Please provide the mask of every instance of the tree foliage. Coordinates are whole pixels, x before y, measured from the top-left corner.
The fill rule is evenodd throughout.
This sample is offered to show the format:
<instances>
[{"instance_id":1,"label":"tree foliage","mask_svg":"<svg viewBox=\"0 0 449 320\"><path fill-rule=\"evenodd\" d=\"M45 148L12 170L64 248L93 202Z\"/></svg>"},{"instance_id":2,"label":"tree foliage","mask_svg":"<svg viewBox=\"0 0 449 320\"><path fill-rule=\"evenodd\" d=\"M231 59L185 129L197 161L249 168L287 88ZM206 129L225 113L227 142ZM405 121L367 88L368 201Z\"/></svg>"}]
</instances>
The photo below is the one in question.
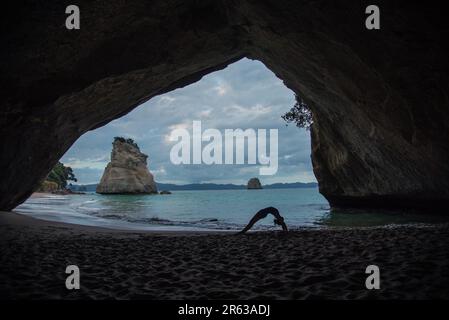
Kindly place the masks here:
<instances>
[{"instance_id":1,"label":"tree foliage","mask_svg":"<svg viewBox=\"0 0 449 320\"><path fill-rule=\"evenodd\" d=\"M77 182L77 180L75 176L71 167L66 167L63 163L59 162L58 162L49 174L46 179L46 181L54 182L58 185L59 189L65 189L67 185L67 181L72 181Z\"/></svg>"},{"instance_id":2,"label":"tree foliage","mask_svg":"<svg viewBox=\"0 0 449 320\"><path fill-rule=\"evenodd\" d=\"M126 139L122 137L114 137L114 142L119 141L123 143L125 143L135 146L137 149L138 147L137 143L135 143L133 139L130 138Z\"/></svg>"},{"instance_id":3,"label":"tree foliage","mask_svg":"<svg viewBox=\"0 0 449 320\"><path fill-rule=\"evenodd\" d=\"M303 99L296 94L295 95L296 104L286 113L281 117L288 123L295 123L297 127L304 128L308 130L313 123L313 116L310 107L302 100Z\"/></svg>"}]
</instances>

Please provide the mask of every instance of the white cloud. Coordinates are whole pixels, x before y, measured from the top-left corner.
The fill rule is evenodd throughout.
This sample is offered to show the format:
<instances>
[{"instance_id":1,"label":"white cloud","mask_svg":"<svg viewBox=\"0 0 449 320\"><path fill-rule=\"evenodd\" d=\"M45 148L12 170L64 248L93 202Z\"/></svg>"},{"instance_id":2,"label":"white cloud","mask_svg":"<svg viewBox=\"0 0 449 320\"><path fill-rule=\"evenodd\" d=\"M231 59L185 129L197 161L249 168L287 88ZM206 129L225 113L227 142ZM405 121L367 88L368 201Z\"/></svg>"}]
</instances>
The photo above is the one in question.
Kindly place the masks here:
<instances>
[{"instance_id":1,"label":"white cloud","mask_svg":"<svg viewBox=\"0 0 449 320\"><path fill-rule=\"evenodd\" d=\"M70 167L73 169L104 169L109 161L109 157L104 156L106 157L98 158L93 158L79 159L69 158L72 160L66 161L64 163L65 165Z\"/></svg>"},{"instance_id":2,"label":"white cloud","mask_svg":"<svg viewBox=\"0 0 449 320\"><path fill-rule=\"evenodd\" d=\"M228 106L224 108L224 111L228 116L243 119L253 119L269 114L272 110L273 109L269 106L264 106L260 104L258 104L248 107L243 106L233 104L235 105Z\"/></svg>"},{"instance_id":3,"label":"white cloud","mask_svg":"<svg viewBox=\"0 0 449 320\"><path fill-rule=\"evenodd\" d=\"M154 175L156 181L158 181L158 178L162 177L160 176L165 176L167 173L164 167L165 166L161 166L157 169L152 169L150 168L151 173Z\"/></svg>"},{"instance_id":4,"label":"white cloud","mask_svg":"<svg viewBox=\"0 0 449 320\"><path fill-rule=\"evenodd\" d=\"M216 86L212 88L215 91L218 96L223 96L230 92L232 90L231 86L227 83L222 81L220 81L220 83Z\"/></svg>"},{"instance_id":5,"label":"white cloud","mask_svg":"<svg viewBox=\"0 0 449 320\"><path fill-rule=\"evenodd\" d=\"M165 143L170 145L179 140L178 139L175 135L174 137L173 133L174 131L179 129L183 129L190 130L192 127L192 123L186 122L181 122L183 123L179 123L171 125L168 128L168 133L164 135L164 141Z\"/></svg>"},{"instance_id":6,"label":"white cloud","mask_svg":"<svg viewBox=\"0 0 449 320\"><path fill-rule=\"evenodd\" d=\"M208 110L203 110L198 113L198 116L200 120L205 119L211 119L212 110L210 109L206 109Z\"/></svg>"},{"instance_id":7,"label":"white cloud","mask_svg":"<svg viewBox=\"0 0 449 320\"><path fill-rule=\"evenodd\" d=\"M170 104L177 100L173 97L167 94L163 95L158 97L158 103L164 105Z\"/></svg>"},{"instance_id":8,"label":"white cloud","mask_svg":"<svg viewBox=\"0 0 449 320\"><path fill-rule=\"evenodd\" d=\"M285 122L280 118L294 103L294 93L286 88L279 79L260 62L243 59L220 71L207 75L197 82L190 85L153 98L121 118L114 121L105 126L85 134L70 148L61 161L72 166L81 183L98 181L108 161L112 146L113 137L118 136L133 138L138 144L142 151L150 156L149 169L155 174L157 181L164 182L189 183L201 181L212 181L218 183L236 183L243 184L252 176L257 175L259 165L250 166L246 165L176 166L171 164L169 155L172 144L171 131L177 129L186 129L191 132L192 120L202 120L202 129L215 128L224 133L224 129L277 128L279 133L279 171L265 183L280 182L288 182L314 180L310 158L310 133L292 126L285 127Z\"/></svg>"}]
</instances>

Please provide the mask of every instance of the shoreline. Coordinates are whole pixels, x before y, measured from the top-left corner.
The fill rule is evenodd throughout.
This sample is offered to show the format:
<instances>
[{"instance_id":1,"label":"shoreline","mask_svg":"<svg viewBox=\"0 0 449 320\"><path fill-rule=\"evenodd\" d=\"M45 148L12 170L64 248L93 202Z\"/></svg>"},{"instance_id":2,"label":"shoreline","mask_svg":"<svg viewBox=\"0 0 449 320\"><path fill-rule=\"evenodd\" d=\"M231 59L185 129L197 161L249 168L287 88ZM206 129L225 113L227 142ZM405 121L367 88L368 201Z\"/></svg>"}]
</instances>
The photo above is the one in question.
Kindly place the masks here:
<instances>
[{"instance_id":1,"label":"shoreline","mask_svg":"<svg viewBox=\"0 0 449 320\"><path fill-rule=\"evenodd\" d=\"M323 229L292 231L285 233L275 231L253 232L243 235L219 232L172 232L117 230L44 221L10 212L0 212L0 265L2 269L0 276L0 298L5 299L229 299L449 299L449 225L439 225L423 227L399 226L392 228L353 229L341 230ZM69 291L65 287L65 267L72 264L79 266L81 274L81 289ZM381 274L381 290L369 290L365 289L366 267L373 264L379 266Z\"/></svg>"},{"instance_id":2,"label":"shoreline","mask_svg":"<svg viewBox=\"0 0 449 320\"><path fill-rule=\"evenodd\" d=\"M48 218L44 216L35 216L26 212L17 212L13 210L11 213L39 221L44 221L49 224L62 225L60 226L68 225L80 229L87 228L95 231L106 231L139 233L141 232L145 233L196 234L215 234L219 233L232 234L239 232L246 224L242 225L241 229L222 229L164 225L149 225L127 221L117 221L113 219L99 218L95 218L99 221L78 219L75 217L66 217L61 221L55 220L52 215ZM424 228L438 226L449 226L449 219L445 218L444 220L435 221L397 222L367 226L357 225L330 225L322 224L314 226L289 226L290 232L297 232L311 230L363 230L407 227ZM61 196L60 194L56 194L44 192L35 192L28 199L42 199ZM248 230L249 233L258 232L276 232L277 230L256 229ZM367 210L355 209L350 212L358 212L365 213ZM442 215L429 214L430 217L441 217ZM85 215L89 220L93 217L89 215ZM68 194L62 196L70 196L79 194ZM27 221L31 225L33 220ZM398 213L396 210L391 213Z\"/></svg>"},{"instance_id":3,"label":"shoreline","mask_svg":"<svg viewBox=\"0 0 449 320\"><path fill-rule=\"evenodd\" d=\"M96 234L101 233L110 233L141 234L139 233L157 235L181 235L179 236L193 235L222 234L228 234L237 233L233 229L232 232L227 230L200 230L196 231L184 230L161 230L139 229L134 229L94 226L73 223L47 220L37 218L24 214L12 211L13 212L8 212L0 211L0 227L8 226L15 227L25 227L39 230L40 229L51 228L63 230L68 230L72 232L83 232Z\"/></svg>"},{"instance_id":4,"label":"shoreline","mask_svg":"<svg viewBox=\"0 0 449 320\"><path fill-rule=\"evenodd\" d=\"M141 229L137 228L133 229L128 228L112 227L93 225L87 225L67 222L65 221L56 221L37 218L23 213L12 211L0 211L0 226L10 225L16 227L45 228L59 228L63 230L70 230L75 232L104 233L122 233L160 235L178 235L182 236L195 235L215 235L219 234L228 235L236 235L240 230L200 229L196 230L180 229L173 230L163 229ZM331 226L309 227L306 226L289 230L288 233L334 231L338 231L363 230L367 231L372 230L385 230L405 228L422 229L445 228L449 229L449 223L408 223L406 224L393 224L370 226ZM261 233L269 234L274 233L282 233L282 230L256 230L248 230L246 234Z\"/></svg>"},{"instance_id":5,"label":"shoreline","mask_svg":"<svg viewBox=\"0 0 449 320\"><path fill-rule=\"evenodd\" d=\"M54 194L49 192L33 192L28 199L33 198L31 199L40 198L47 198L52 196L56 194Z\"/></svg>"},{"instance_id":6,"label":"shoreline","mask_svg":"<svg viewBox=\"0 0 449 320\"><path fill-rule=\"evenodd\" d=\"M229 234L230 233L237 232L237 230L205 229L190 227L153 226L148 226L137 223L117 221L111 219L99 218L100 222L92 220L87 220L77 219L73 217L66 217L66 221L56 221L51 218L47 218L35 217L25 212L16 212L15 209L10 212L0 212L0 214L7 213L5 217L13 223L23 223L27 225L31 225L38 224L42 226L57 226L74 228L81 230L103 232L113 231L114 232L125 232L136 233L137 232L164 234L162 233L173 234L184 234L225 233ZM47 192L35 192L27 199L43 199L61 196L65 196L80 195L76 193L68 194L55 194ZM93 217L85 215L89 219ZM26 220L25 218L33 219L31 220ZM1 223L1 215L0 216L0 225Z\"/></svg>"}]
</instances>

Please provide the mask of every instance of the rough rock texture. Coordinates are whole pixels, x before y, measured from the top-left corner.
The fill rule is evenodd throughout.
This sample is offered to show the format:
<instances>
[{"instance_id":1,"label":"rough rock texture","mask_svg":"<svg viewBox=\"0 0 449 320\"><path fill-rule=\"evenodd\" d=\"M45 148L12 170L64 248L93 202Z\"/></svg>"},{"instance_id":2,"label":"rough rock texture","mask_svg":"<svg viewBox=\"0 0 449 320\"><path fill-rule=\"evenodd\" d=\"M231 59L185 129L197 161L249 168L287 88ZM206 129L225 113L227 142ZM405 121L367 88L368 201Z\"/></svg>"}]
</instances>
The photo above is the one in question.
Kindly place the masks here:
<instances>
[{"instance_id":1,"label":"rough rock texture","mask_svg":"<svg viewBox=\"0 0 449 320\"><path fill-rule=\"evenodd\" d=\"M111 160L106 167L100 182L97 186L96 193L108 194L151 193L157 193L157 188L153 176L149 171L147 167L147 155L141 153L137 145L120 139L115 139L113 143L113 149L111 153Z\"/></svg>"},{"instance_id":2,"label":"rough rock texture","mask_svg":"<svg viewBox=\"0 0 449 320\"><path fill-rule=\"evenodd\" d=\"M245 56L260 60L311 106L315 119L312 135L312 158L321 193L335 206L445 207L449 198L449 64L445 44L449 34L445 11L436 4L416 5L403 0L397 1L379 0L375 2L381 9L381 31L365 29L365 11L368 1L292 0L216 0L94 1L77 1L81 11L81 30L68 30L64 26L66 1L51 0L38 4L29 2L14 11L5 6L1 11L7 14L1 20L2 48L0 55L0 86L2 93L0 116L0 195L0 209L10 210L26 198L79 136L125 114L141 103L157 95L186 85Z\"/></svg>"},{"instance_id":3,"label":"rough rock texture","mask_svg":"<svg viewBox=\"0 0 449 320\"><path fill-rule=\"evenodd\" d=\"M247 189L262 189L262 186L258 178L250 178L247 184Z\"/></svg>"}]
</instances>

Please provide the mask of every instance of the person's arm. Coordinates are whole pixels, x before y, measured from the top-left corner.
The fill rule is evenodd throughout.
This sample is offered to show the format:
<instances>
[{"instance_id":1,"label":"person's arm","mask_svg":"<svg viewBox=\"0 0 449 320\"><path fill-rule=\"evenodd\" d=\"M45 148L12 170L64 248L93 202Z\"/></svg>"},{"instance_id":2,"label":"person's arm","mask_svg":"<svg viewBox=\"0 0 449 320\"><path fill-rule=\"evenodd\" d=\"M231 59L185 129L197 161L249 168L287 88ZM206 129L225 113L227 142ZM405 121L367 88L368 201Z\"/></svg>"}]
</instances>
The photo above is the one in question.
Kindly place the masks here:
<instances>
[{"instance_id":1,"label":"person's arm","mask_svg":"<svg viewBox=\"0 0 449 320\"><path fill-rule=\"evenodd\" d=\"M284 221L283 219L281 223L281 224L283 231L287 232L288 230L287 226Z\"/></svg>"}]
</instances>

